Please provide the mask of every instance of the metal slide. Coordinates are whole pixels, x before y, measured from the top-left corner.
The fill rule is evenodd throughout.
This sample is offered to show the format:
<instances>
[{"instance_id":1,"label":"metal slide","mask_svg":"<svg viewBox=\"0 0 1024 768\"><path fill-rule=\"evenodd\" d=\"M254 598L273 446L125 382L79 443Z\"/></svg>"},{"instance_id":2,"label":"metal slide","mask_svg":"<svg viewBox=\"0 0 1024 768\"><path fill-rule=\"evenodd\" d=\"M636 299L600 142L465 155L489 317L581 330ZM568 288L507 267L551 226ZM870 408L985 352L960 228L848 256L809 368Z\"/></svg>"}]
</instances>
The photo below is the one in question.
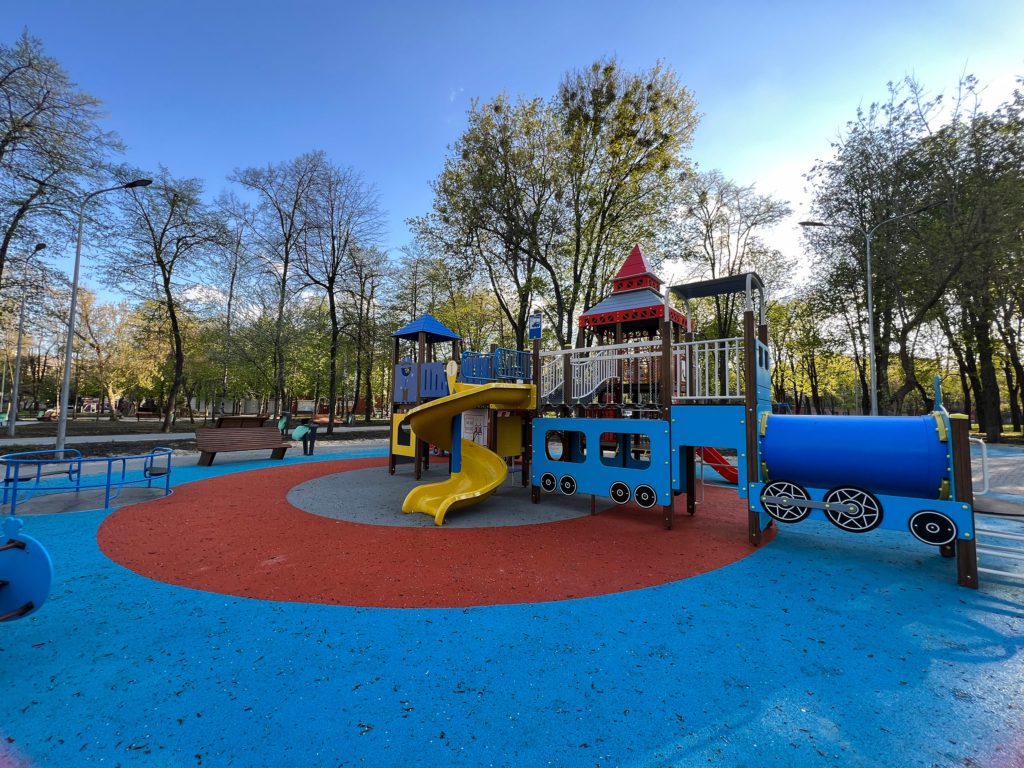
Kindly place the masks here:
<instances>
[{"instance_id":1,"label":"metal slide","mask_svg":"<svg viewBox=\"0 0 1024 768\"><path fill-rule=\"evenodd\" d=\"M419 512L431 515L436 525L441 526L448 510L470 506L488 498L507 478L507 468L504 459L486 448L464 438L461 441L461 468L444 481L419 486L410 491L403 503L403 513ZM452 449L452 420L461 413L477 407L495 405L511 408L531 408L534 403L534 386L530 384L493 383L481 385L472 385L459 383L454 394L421 405L409 412L407 419L414 433L420 438L448 451Z\"/></svg>"}]
</instances>

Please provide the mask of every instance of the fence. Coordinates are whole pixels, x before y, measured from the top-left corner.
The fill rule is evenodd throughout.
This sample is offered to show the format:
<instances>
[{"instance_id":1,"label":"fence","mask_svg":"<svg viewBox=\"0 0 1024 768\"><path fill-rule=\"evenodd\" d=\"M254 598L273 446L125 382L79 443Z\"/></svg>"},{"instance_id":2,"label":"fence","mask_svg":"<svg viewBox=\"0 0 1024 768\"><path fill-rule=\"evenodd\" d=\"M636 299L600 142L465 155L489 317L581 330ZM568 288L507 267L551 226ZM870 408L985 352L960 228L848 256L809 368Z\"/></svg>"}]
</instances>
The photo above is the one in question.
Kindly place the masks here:
<instances>
[{"instance_id":1,"label":"fence","mask_svg":"<svg viewBox=\"0 0 1024 768\"><path fill-rule=\"evenodd\" d=\"M3 505L9 505L9 515L15 515L18 505L37 495L104 489L104 508L108 508L124 486L145 484L152 488L155 481L163 483L165 495L170 494L171 448L159 447L149 453L134 456L85 458L76 449L30 451L10 454L0 457L0 463L4 464Z\"/></svg>"}]
</instances>

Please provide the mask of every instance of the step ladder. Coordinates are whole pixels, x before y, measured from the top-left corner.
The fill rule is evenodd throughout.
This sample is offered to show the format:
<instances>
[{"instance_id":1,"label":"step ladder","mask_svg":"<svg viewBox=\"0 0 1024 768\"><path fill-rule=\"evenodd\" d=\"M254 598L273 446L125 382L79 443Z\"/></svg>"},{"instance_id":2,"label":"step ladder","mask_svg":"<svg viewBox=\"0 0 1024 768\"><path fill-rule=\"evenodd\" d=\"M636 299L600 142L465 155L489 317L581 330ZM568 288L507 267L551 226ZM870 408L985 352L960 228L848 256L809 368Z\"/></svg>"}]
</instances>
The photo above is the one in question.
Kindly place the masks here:
<instances>
[{"instance_id":1,"label":"step ladder","mask_svg":"<svg viewBox=\"0 0 1024 768\"><path fill-rule=\"evenodd\" d=\"M975 528L979 563L978 572L1018 581L1024 582L1024 516L1000 515L981 512L976 512L976 523ZM1002 567L988 567L992 564Z\"/></svg>"}]
</instances>

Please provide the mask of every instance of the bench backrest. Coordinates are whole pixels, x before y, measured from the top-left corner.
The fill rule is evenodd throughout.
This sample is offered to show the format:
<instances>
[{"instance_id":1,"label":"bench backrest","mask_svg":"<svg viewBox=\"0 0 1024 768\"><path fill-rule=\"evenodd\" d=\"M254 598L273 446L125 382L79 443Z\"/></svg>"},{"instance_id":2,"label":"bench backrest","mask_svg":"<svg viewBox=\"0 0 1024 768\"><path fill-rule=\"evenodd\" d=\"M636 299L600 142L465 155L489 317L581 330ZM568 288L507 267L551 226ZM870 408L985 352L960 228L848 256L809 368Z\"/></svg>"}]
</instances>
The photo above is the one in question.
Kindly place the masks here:
<instances>
[{"instance_id":1,"label":"bench backrest","mask_svg":"<svg viewBox=\"0 0 1024 768\"><path fill-rule=\"evenodd\" d=\"M274 427L269 428L233 427L227 428L216 428L196 429L197 447L202 451L220 451L243 450L280 447L285 444L278 430Z\"/></svg>"}]
</instances>

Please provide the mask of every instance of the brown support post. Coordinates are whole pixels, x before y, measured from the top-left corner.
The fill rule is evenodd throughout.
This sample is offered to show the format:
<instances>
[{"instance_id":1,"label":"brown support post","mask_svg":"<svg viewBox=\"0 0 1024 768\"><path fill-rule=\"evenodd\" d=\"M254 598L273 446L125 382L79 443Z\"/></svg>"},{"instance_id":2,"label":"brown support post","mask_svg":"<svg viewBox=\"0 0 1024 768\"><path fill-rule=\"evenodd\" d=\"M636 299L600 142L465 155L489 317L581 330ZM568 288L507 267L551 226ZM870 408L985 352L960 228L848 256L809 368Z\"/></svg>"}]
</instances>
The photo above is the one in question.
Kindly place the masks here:
<instances>
[{"instance_id":1,"label":"brown support post","mask_svg":"<svg viewBox=\"0 0 1024 768\"><path fill-rule=\"evenodd\" d=\"M662 321L660 328L662 347L659 393L663 419L667 428L671 434L671 415L673 380L672 341L671 335L672 331L670 319L666 316ZM672 529L674 525L674 498L670 495L669 503L663 506L665 529ZM671 484L672 467L668 465L666 474ZM668 462L671 463L671 446L669 446Z\"/></svg>"},{"instance_id":2,"label":"brown support post","mask_svg":"<svg viewBox=\"0 0 1024 768\"><path fill-rule=\"evenodd\" d=\"M571 397L572 378L571 361L571 354L567 353L563 355L563 404L568 407L572 406Z\"/></svg>"},{"instance_id":3,"label":"brown support post","mask_svg":"<svg viewBox=\"0 0 1024 768\"><path fill-rule=\"evenodd\" d=\"M617 374L617 382L613 394L614 401L620 405L624 403L624 384L623 380L624 368L624 362L620 359L617 363L616 376ZM623 343L622 325L620 320L615 323L614 340L614 344L618 345Z\"/></svg>"},{"instance_id":4,"label":"brown support post","mask_svg":"<svg viewBox=\"0 0 1024 768\"><path fill-rule=\"evenodd\" d=\"M541 373L540 350L540 340L535 338L532 342L532 378L535 389L535 413L538 418L541 414L542 410L541 395Z\"/></svg>"},{"instance_id":5,"label":"brown support post","mask_svg":"<svg viewBox=\"0 0 1024 768\"><path fill-rule=\"evenodd\" d=\"M951 432L951 447L953 454L953 471L955 490L955 499L971 509L973 529L973 510L974 498L971 471L969 437L969 416L961 414L954 414L950 416ZM976 589L979 585L976 540L972 539L957 539L956 546L958 585Z\"/></svg>"},{"instance_id":6,"label":"brown support post","mask_svg":"<svg viewBox=\"0 0 1024 768\"><path fill-rule=\"evenodd\" d=\"M757 397L756 389L757 375L754 313L752 309L747 309L744 313L743 321L744 333L744 358L743 362L744 378L744 419L746 440L745 445L747 478L748 486L758 478L757 455L758 428L756 414ZM748 498L748 538L751 545L758 546L761 542L761 532L759 512L752 508Z\"/></svg>"},{"instance_id":7,"label":"brown support post","mask_svg":"<svg viewBox=\"0 0 1024 768\"><path fill-rule=\"evenodd\" d=\"M684 449L685 461L686 483L686 503L687 513L691 516L695 514L696 508L696 487L695 450L693 446L686 446Z\"/></svg>"}]
</instances>

